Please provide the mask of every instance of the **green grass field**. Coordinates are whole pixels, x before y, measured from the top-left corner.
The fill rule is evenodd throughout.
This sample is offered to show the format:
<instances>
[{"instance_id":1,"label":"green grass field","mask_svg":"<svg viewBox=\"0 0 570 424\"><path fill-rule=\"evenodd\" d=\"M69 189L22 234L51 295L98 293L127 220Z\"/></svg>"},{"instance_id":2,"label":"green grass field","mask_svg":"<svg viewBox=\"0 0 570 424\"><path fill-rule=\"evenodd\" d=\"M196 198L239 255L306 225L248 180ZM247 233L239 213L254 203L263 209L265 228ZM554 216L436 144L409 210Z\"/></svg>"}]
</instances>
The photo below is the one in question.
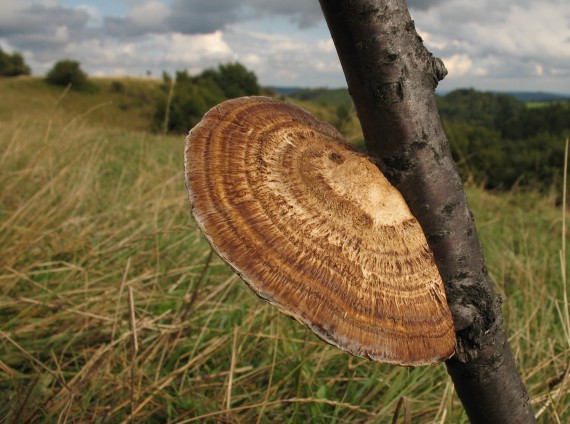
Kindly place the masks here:
<instances>
[{"instance_id":1,"label":"green grass field","mask_svg":"<svg viewBox=\"0 0 570 424\"><path fill-rule=\"evenodd\" d=\"M443 365L413 369L376 364L350 356L321 342L303 327L260 301L212 252L191 219L183 178L182 154L185 136L159 136L143 131L151 110L147 102L155 88L136 81L141 99L103 89L95 94L64 93L37 80L0 80L3 101L0 107L0 399L0 423L130 423L230 423L467 423L467 419ZM497 195L470 186L468 194L497 291L504 296L503 310L512 347L541 423L565 423L570 421L570 325L562 259L562 212L551 198L521 191Z\"/></svg>"}]
</instances>

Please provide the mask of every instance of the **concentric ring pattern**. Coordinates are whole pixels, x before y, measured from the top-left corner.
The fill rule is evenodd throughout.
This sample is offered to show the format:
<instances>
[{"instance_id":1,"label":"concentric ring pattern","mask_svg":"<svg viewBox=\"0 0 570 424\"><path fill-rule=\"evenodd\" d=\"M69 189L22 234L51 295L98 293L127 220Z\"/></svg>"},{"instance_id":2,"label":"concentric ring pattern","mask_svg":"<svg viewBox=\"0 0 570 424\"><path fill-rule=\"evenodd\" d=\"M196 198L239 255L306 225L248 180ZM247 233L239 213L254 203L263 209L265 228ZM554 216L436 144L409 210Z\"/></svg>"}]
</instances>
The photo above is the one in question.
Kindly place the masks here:
<instances>
[{"instance_id":1,"label":"concentric ring pattern","mask_svg":"<svg viewBox=\"0 0 570 424\"><path fill-rule=\"evenodd\" d=\"M186 181L195 220L216 252L244 279L257 295L304 324L326 341L352 354L382 362L415 366L438 362L452 356L455 345L455 334L441 279L421 228L400 194L366 157L352 150L333 127L317 120L301 108L266 97L246 97L225 102L210 110L189 134L185 154Z\"/></svg>"}]
</instances>

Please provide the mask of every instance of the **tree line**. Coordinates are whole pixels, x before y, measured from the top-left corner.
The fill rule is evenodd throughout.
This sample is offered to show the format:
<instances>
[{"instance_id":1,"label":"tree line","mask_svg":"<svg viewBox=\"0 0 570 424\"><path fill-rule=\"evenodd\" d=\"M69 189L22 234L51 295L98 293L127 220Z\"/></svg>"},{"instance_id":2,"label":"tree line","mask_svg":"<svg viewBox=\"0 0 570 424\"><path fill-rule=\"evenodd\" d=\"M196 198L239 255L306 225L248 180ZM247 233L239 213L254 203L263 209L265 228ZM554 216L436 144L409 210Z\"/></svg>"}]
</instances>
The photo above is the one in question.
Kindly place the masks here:
<instances>
[{"instance_id":1,"label":"tree line","mask_svg":"<svg viewBox=\"0 0 570 424\"><path fill-rule=\"evenodd\" d=\"M463 179L468 180L489 189L510 189L516 186L524 186L545 191L560 186L563 172L565 141L570 135L570 100L548 103L540 107L532 107L510 95L478 91L473 89L459 89L437 98L438 108L453 156ZM209 68L197 75L191 75L185 70L176 72L173 77L164 71L159 95L155 100L152 128L156 131L172 133L187 133L210 108L228 99L247 95L274 94L269 90L260 88L256 74L239 63L220 64L217 68ZM332 123L340 129L347 121L352 110L350 98L346 89L318 89L301 89L288 95L294 98L315 102L322 107L336 109L337 120ZM97 87L82 69L79 62L67 59L56 62L46 75L46 82L82 91L96 91ZM30 69L19 52L7 53L0 49L0 76L7 77L30 74Z\"/></svg>"},{"instance_id":2,"label":"tree line","mask_svg":"<svg viewBox=\"0 0 570 424\"><path fill-rule=\"evenodd\" d=\"M453 157L464 180L471 180L489 189L510 189L517 185L546 190L560 185L563 174L565 139L570 137L570 101L560 102L553 102L542 107L533 108L509 95L475 91L471 89L462 89L451 92L437 99L438 107L450 145Z\"/></svg>"}]
</instances>

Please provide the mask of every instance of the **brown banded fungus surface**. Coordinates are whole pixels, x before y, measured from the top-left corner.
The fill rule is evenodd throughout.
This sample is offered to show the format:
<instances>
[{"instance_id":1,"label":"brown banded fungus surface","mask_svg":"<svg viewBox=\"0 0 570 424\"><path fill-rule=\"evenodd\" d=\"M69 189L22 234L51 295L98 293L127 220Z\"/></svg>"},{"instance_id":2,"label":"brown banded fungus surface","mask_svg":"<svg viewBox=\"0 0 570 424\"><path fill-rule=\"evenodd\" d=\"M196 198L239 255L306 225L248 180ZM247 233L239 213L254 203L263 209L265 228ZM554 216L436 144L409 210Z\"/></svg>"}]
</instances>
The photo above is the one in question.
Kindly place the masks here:
<instances>
[{"instance_id":1,"label":"brown banded fungus surface","mask_svg":"<svg viewBox=\"0 0 570 424\"><path fill-rule=\"evenodd\" d=\"M304 324L326 341L352 354L382 362L412 366L430 364L452 356L455 346L455 334L441 279L421 228L400 194L368 159L351 148L333 126L317 120L302 108L264 97L249 97L227 101L211 109L189 134L185 154L186 181L195 220L216 252L240 275L257 295Z\"/></svg>"}]
</instances>

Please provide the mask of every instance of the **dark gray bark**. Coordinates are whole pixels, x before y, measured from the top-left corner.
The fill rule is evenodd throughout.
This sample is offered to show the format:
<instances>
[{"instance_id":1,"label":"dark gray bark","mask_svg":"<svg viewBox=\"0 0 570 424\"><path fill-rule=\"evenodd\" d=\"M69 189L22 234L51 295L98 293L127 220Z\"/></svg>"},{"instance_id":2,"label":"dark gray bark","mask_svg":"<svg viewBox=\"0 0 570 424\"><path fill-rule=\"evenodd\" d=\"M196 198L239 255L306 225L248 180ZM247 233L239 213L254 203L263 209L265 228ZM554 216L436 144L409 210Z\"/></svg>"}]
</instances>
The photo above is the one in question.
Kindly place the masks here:
<instances>
[{"instance_id":1,"label":"dark gray bark","mask_svg":"<svg viewBox=\"0 0 570 424\"><path fill-rule=\"evenodd\" d=\"M434 89L447 72L442 62L427 51L415 29L404 0L319 0L335 44L362 127L369 154L388 178L401 192L423 228L443 279L457 334L456 356L447 361L448 372L472 423L536 423L526 390L519 375L504 331L500 307L501 299L494 292L486 269L482 250L461 182L452 159L435 104Z\"/></svg>"}]
</instances>

